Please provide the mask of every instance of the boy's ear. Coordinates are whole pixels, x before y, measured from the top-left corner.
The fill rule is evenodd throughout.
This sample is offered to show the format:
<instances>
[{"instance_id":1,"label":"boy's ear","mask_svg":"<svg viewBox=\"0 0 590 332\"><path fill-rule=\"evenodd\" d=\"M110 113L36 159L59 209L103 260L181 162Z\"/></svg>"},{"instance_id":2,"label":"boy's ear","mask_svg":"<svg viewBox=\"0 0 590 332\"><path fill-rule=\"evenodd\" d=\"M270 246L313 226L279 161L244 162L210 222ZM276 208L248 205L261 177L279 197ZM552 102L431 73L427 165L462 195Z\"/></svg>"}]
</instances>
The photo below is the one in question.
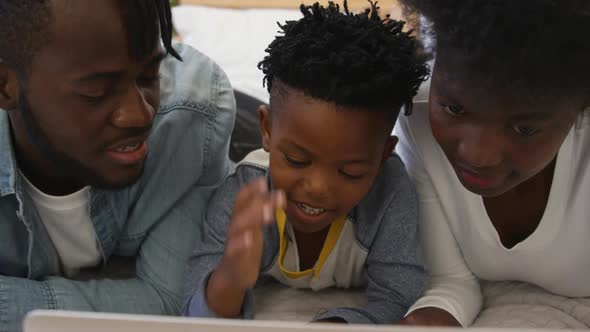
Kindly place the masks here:
<instances>
[{"instance_id":1,"label":"boy's ear","mask_svg":"<svg viewBox=\"0 0 590 332\"><path fill-rule=\"evenodd\" d=\"M4 64L0 60L0 108L9 111L16 109L18 105L19 91L19 84L18 77L16 71L10 68Z\"/></svg>"},{"instance_id":2,"label":"boy's ear","mask_svg":"<svg viewBox=\"0 0 590 332\"><path fill-rule=\"evenodd\" d=\"M262 142L262 146L265 151L268 152L270 151L271 126L270 111L268 105L261 105L258 109L259 126Z\"/></svg>"},{"instance_id":3,"label":"boy's ear","mask_svg":"<svg viewBox=\"0 0 590 332\"><path fill-rule=\"evenodd\" d=\"M389 137L388 136L384 149L382 159L382 163L384 163L389 157L393 152L398 142L399 141L397 136L393 135Z\"/></svg>"}]
</instances>

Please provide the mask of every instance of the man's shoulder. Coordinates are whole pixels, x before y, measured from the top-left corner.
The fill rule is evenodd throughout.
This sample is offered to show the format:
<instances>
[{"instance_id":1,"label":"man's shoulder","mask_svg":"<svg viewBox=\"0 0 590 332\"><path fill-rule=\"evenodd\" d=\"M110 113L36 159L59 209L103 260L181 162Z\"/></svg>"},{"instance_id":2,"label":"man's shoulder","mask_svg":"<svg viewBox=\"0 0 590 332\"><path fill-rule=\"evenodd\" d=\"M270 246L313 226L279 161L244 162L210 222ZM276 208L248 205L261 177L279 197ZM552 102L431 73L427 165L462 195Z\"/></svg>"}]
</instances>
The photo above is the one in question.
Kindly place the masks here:
<instances>
[{"instance_id":1,"label":"man's shoulder","mask_svg":"<svg viewBox=\"0 0 590 332\"><path fill-rule=\"evenodd\" d=\"M179 60L169 55L162 63L160 69L160 106L157 114L162 115L178 110L199 112L212 117L217 115L219 103L232 103L231 108L235 111L235 102L231 85L224 71L211 59L199 51L187 45L175 43L174 47L183 60Z\"/></svg>"},{"instance_id":2,"label":"man's shoulder","mask_svg":"<svg viewBox=\"0 0 590 332\"><path fill-rule=\"evenodd\" d=\"M258 178L267 176L268 172L268 169L261 165L243 161L236 165L231 173L218 188L212 202L209 204L217 204L222 201L224 205L233 206L235 197L241 188Z\"/></svg>"},{"instance_id":3,"label":"man's shoulder","mask_svg":"<svg viewBox=\"0 0 590 332\"><path fill-rule=\"evenodd\" d=\"M268 172L269 160L269 154L262 149L258 149L251 152L241 161L237 164L233 175L240 185L247 183L253 180L258 177L267 176Z\"/></svg>"},{"instance_id":4,"label":"man's shoulder","mask_svg":"<svg viewBox=\"0 0 590 332\"><path fill-rule=\"evenodd\" d=\"M160 105L154 119L148 145L150 150L139 185L150 182L178 187L181 182L195 183L198 179L200 184L213 185L220 180L217 174L221 172L225 176L229 163L227 154L229 142L233 128L236 110L233 90L225 74L217 64L198 51L186 45L176 44L174 47L181 57L182 61L169 56L162 62L160 70Z\"/></svg>"},{"instance_id":5,"label":"man's shoulder","mask_svg":"<svg viewBox=\"0 0 590 332\"><path fill-rule=\"evenodd\" d=\"M172 159L190 165L205 163L204 167L211 160L222 160L215 155L224 154L233 128L236 113L234 93L227 77L221 68L205 55L187 45L175 44L174 47L183 60L178 60L170 56L162 62L160 70L160 106L155 116L150 141L152 151L156 151L160 160L171 154L175 155ZM197 167L193 165L193 171L198 171Z\"/></svg>"},{"instance_id":6,"label":"man's shoulder","mask_svg":"<svg viewBox=\"0 0 590 332\"><path fill-rule=\"evenodd\" d=\"M261 149L250 152L242 161L241 161L236 165L230 175L226 178L218 191L220 197L230 198L229 200L233 205L233 196L245 185L260 177L266 177L268 174L268 153Z\"/></svg>"}]
</instances>

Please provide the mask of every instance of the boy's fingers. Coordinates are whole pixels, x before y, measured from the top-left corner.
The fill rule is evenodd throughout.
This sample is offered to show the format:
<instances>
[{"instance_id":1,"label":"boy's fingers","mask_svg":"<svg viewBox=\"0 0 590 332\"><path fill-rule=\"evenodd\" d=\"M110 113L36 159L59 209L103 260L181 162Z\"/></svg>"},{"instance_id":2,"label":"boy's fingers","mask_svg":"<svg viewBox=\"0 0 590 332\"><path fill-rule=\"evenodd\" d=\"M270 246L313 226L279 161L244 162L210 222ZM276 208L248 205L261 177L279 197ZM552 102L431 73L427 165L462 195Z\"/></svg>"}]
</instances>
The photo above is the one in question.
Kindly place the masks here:
<instances>
[{"instance_id":1,"label":"boy's fingers","mask_svg":"<svg viewBox=\"0 0 590 332\"><path fill-rule=\"evenodd\" d=\"M269 200L264 207L265 211L265 216L263 220L263 224L269 225L273 224L275 221L274 211L279 208L284 208L286 205L286 198L284 193L281 189L276 191L273 191L270 195Z\"/></svg>"},{"instance_id":2,"label":"boy's fingers","mask_svg":"<svg viewBox=\"0 0 590 332\"><path fill-rule=\"evenodd\" d=\"M252 195L245 206L241 209L234 209L234 213L232 223L230 226L230 231L239 231L245 228L260 227L264 224L270 223L274 221L274 211L277 205L273 203L274 199L270 192L253 194Z\"/></svg>"},{"instance_id":3,"label":"boy's fingers","mask_svg":"<svg viewBox=\"0 0 590 332\"><path fill-rule=\"evenodd\" d=\"M274 220L273 215L273 211L274 211L272 202L269 200L264 203L263 202L262 211L262 221L265 225L270 223Z\"/></svg>"},{"instance_id":4,"label":"boy's fingers","mask_svg":"<svg viewBox=\"0 0 590 332\"><path fill-rule=\"evenodd\" d=\"M263 215L262 208L270 198L270 194L267 193L265 194L256 193L251 195L249 199L245 202L242 208L240 209L235 208L233 212L235 220L235 225L254 224L261 223Z\"/></svg>"},{"instance_id":5,"label":"boy's fingers","mask_svg":"<svg viewBox=\"0 0 590 332\"><path fill-rule=\"evenodd\" d=\"M244 247L248 248L252 246L253 242L253 236L252 232L249 231L245 231L242 235L242 240Z\"/></svg>"},{"instance_id":6,"label":"boy's fingers","mask_svg":"<svg viewBox=\"0 0 590 332\"><path fill-rule=\"evenodd\" d=\"M251 192L260 192L258 193L268 192L268 186L265 177L259 177L254 180L248 183L244 188L245 188Z\"/></svg>"},{"instance_id":7,"label":"boy's fingers","mask_svg":"<svg viewBox=\"0 0 590 332\"><path fill-rule=\"evenodd\" d=\"M276 190L278 191L273 191L272 196L273 196L273 200L275 204L275 208L285 208L286 206L286 195L283 190Z\"/></svg>"},{"instance_id":8,"label":"boy's fingers","mask_svg":"<svg viewBox=\"0 0 590 332\"><path fill-rule=\"evenodd\" d=\"M269 225L275 223L275 210L278 208L284 208L286 205L286 198L285 194L281 189L270 193L268 191L250 192L250 197L241 210L235 209L236 214L232 223L230 232L235 233L242 232L247 229L258 228L262 227L262 225ZM253 185L258 185L262 182L266 187L266 183L263 181L261 182L253 183Z\"/></svg>"},{"instance_id":9,"label":"boy's fingers","mask_svg":"<svg viewBox=\"0 0 590 332\"><path fill-rule=\"evenodd\" d=\"M265 177L260 177L244 186L238 193L236 197L235 209L243 208L243 205L249 204L248 202L255 196L259 194L263 194L268 192L268 188Z\"/></svg>"}]
</instances>

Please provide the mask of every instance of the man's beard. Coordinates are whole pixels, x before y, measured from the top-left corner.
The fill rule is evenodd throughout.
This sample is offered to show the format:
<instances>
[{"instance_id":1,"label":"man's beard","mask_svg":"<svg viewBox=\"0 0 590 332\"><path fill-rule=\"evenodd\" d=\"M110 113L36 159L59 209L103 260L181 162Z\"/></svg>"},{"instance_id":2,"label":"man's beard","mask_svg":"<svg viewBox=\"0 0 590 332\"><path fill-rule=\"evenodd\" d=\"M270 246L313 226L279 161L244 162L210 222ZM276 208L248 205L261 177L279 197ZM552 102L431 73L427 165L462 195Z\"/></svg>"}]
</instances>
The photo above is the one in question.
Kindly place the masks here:
<instances>
[{"instance_id":1,"label":"man's beard","mask_svg":"<svg viewBox=\"0 0 590 332\"><path fill-rule=\"evenodd\" d=\"M56 176L70 179L75 184L85 186L90 186L103 189L116 189L124 186L128 184L114 184L110 183L102 176L97 172L84 165L79 161L70 157L51 144L47 136L40 127L34 116L32 109L24 92L21 92L19 109L23 125L32 143L53 166L56 171L59 172Z\"/></svg>"}]
</instances>

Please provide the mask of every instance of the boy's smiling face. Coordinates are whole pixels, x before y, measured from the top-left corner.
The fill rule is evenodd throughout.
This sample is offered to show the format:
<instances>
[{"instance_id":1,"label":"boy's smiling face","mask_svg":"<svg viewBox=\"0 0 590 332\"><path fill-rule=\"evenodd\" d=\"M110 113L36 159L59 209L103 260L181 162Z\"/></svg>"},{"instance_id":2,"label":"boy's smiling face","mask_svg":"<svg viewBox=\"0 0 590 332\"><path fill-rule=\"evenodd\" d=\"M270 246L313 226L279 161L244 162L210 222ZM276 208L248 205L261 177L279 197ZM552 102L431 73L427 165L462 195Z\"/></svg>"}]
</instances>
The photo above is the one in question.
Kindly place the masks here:
<instances>
[{"instance_id":1,"label":"boy's smiling face","mask_svg":"<svg viewBox=\"0 0 590 332\"><path fill-rule=\"evenodd\" d=\"M379 171L383 161L389 156L397 141L396 137L390 137L392 126L392 112L380 111L341 106L307 96L300 91L281 84L281 93L275 92L271 98L272 111L264 105L259 108L259 116L263 147L270 155L270 175L273 188L285 190L287 198L286 213L290 222L297 231L311 233L323 230L337 218L348 213L366 195Z\"/></svg>"}]
</instances>

